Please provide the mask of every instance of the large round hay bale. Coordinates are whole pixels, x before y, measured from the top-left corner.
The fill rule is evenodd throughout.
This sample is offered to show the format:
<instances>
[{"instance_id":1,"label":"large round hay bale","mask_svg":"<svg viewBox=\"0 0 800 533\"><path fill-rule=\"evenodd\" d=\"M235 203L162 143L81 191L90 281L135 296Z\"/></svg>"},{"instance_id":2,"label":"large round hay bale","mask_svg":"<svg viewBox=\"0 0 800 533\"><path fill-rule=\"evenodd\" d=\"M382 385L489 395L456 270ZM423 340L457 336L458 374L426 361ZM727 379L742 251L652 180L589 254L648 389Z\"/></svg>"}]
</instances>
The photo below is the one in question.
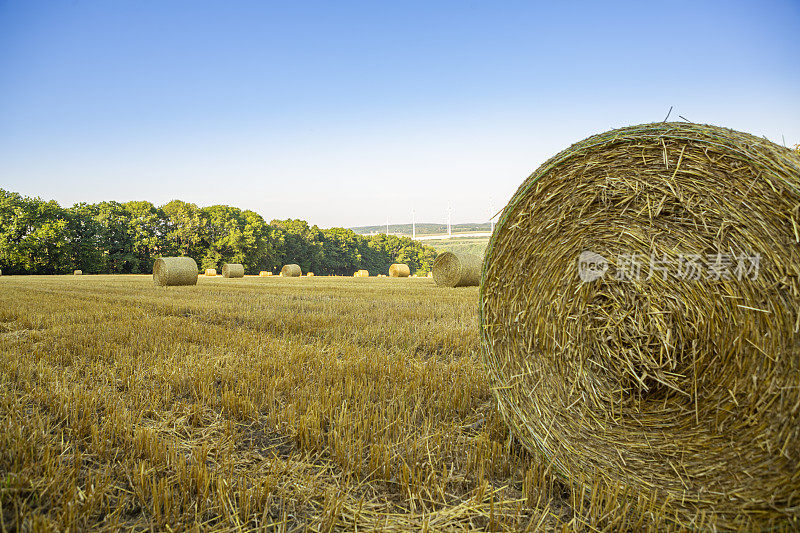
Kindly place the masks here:
<instances>
[{"instance_id":1,"label":"large round hay bale","mask_svg":"<svg viewBox=\"0 0 800 533\"><path fill-rule=\"evenodd\" d=\"M161 257L155 260L153 268L153 278L155 285L162 286L196 285L198 277L198 268L195 260L189 257Z\"/></svg>"},{"instance_id":2,"label":"large round hay bale","mask_svg":"<svg viewBox=\"0 0 800 533\"><path fill-rule=\"evenodd\" d=\"M223 266L222 273L223 277L228 278L240 278L244 277L244 268L242 264L238 264L224 263Z\"/></svg>"},{"instance_id":3,"label":"large round hay bale","mask_svg":"<svg viewBox=\"0 0 800 533\"><path fill-rule=\"evenodd\" d=\"M73 275L78 276L82 275L82 270L74 270Z\"/></svg>"},{"instance_id":4,"label":"large round hay bale","mask_svg":"<svg viewBox=\"0 0 800 533\"><path fill-rule=\"evenodd\" d=\"M481 270L481 258L473 254L468 254L448 252L443 252L436 257L432 269L432 276L436 285L447 287L477 286L480 282Z\"/></svg>"},{"instance_id":5,"label":"large round hay bale","mask_svg":"<svg viewBox=\"0 0 800 533\"><path fill-rule=\"evenodd\" d=\"M216 276L217 274L216 270L210 268L205 270L205 276Z\"/></svg>"},{"instance_id":6,"label":"large round hay bale","mask_svg":"<svg viewBox=\"0 0 800 533\"><path fill-rule=\"evenodd\" d=\"M392 264L389 268L389 277L410 277L410 267L406 264Z\"/></svg>"},{"instance_id":7,"label":"large round hay bale","mask_svg":"<svg viewBox=\"0 0 800 533\"><path fill-rule=\"evenodd\" d=\"M286 277L298 277L302 276L302 271L299 265L295 264L288 264L283 266L281 270L280 275Z\"/></svg>"},{"instance_id":8,"label":"large round hay bale","mask_svg":"<svg viewBox=\"0 0 800 533\"><path fill-rule=\"evenodd\" d=\"M561 474L594 492L604 487L636 494L687 528L695 527L702 516L723 528L754 529L800 523L800 251L800 156L761 138L717 127L682 123L661 123L624 128L591 137L554 156L525 180L506 207L486 250L480 294L480 326L485 359L496 388L492 389L511 430L528 449L542 453Z\"/></svg>"}]
</instances>

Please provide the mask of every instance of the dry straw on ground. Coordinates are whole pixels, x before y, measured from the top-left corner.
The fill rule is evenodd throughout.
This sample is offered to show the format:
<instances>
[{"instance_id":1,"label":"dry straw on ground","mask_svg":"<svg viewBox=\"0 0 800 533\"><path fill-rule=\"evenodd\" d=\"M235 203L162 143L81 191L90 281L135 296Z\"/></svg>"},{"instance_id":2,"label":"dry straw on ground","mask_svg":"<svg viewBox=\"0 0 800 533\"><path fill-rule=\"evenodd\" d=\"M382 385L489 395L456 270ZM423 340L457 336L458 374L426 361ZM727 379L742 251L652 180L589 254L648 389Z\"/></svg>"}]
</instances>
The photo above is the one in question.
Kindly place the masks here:
<instances>
[{"instance_id":1,"label":"dry straw on ground","mask_svg":"<svg viewBox=\"0 0 800 533\"><path fill-rule=\"evenodd\" d=\"M389 269L389 277L410 277L410 267L406 264L392 264Z\"/></svg>"},{"instance_id":2,"label":"dry straw on ground","mask_svg":"<svg viewBox=\"0 0 800 533\"><path fill-rule=\"evenodd\" d=\"M530 449L544 454L565 477L587 488L599 479L613 491L622 486L651 498L676 522L691 527L710 516L722 528L797 527L800 523L800 251L800 157L791 151L751 135L717 127L684 123L661 123L626 128L591 137L552 157L523 183L504 211L487 249L481 287L480 320L485 359L493 377L497 401L513 432ZM588 251L598 254L591 262L598 280L583 282L579 277L578 255Z\"/></svg>"},{"instance_id":3,"label":"dry straw on ground","mask_svg":"<svg viewBox=\"0 0 800 533\"><path fill-rule=\"evenodd\" d=\"M82 271L83 270L74 270L73 275L78 276L83 274Z\"/></svg>"},{"instance_id":4,"label":"dry straw on ground","mask_svg":"<svg viewBox=\"0 0 800 533\"><path fill-rule=\"evenodd\" d=\"M240 278L244 277L244 268L242 264L238 264L224 263L223 266L222 273L223 277L228 278Z\"/></svg>"},{"instance_id":5,"label":"dry straw on ground","mask_svg":"<svg viewBox=\"0 0 800 533\"><path fill-rule=\"evenodd\" d=\"M216 276L217 274L216 270L214 269L206 269L205 272L205 276Z\"/></svg>"},{"instance_id":6,"label":"dry straw on ground","mask_svg":"<svg viewBox=\"0 0 800 533\"><path fill-rule=\"evenodd\" d=\"M284 277L298 277L302 276L302 271L299 265L295 264L288 264L283 266L281 270L280 275Z\"/></svg>"},{"instance_id":7,"label":"dry straw on ground","mask_svg":"<svg viewBox=\"0 0 800 533\"><path fill-rule=\"evenodd\" d=\"M153 268L153 278L155 285L166 286L197 285L198 269L195 260L189 257L161 257L155 260Z\"/></svg>"},{"instance_id":8,"label":"dry straw on ground","mask_svg":"<svg viewBox=\"0 0 800 533\"><path fill-rule=\"evenodd\" d=\"M437 256L434 262L432 270L432 276L436 284L440 286L451 287L476 286L480 284L481 266L481 259L478 255L447 252L443 252Z\"/></svg>"}]
</instances>

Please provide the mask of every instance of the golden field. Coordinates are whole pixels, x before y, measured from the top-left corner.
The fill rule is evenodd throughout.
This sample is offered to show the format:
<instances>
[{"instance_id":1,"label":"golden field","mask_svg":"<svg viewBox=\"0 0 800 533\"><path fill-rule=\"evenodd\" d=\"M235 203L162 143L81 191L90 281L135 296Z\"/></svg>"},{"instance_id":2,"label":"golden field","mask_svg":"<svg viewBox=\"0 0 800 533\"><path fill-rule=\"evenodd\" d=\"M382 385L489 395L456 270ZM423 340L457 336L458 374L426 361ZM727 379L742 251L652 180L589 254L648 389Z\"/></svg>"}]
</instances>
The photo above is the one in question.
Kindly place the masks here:
<instances>
[{"instance_id":1,"label":"golden field","mask_svg":"<svg viewBox=\"0 0 800 533\"><path fill-rule=\"evenodd\" d=\"M0 491L2 530L152 529L157 530L560 530L610 531L670 528L658 512L658 503L603 492L580 490L557 478L545 459L528 454L510 435L497 411L481 357L477 321L478 287L448 289L436 287L431 279L246 277L238 280L200 277L196 287L154 287L150 276L82 276L0 277Z\"/></svg>"}]
</instances>

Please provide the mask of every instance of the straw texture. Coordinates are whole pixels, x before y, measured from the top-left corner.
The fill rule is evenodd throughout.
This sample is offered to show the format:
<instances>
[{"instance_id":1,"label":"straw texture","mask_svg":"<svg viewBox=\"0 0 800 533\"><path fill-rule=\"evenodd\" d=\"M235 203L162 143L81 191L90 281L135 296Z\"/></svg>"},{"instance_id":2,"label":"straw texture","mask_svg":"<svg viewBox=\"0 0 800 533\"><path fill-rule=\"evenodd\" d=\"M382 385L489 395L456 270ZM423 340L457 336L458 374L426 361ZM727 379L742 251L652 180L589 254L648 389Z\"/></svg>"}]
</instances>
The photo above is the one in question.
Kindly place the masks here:
<instances>
[{"instance_id":1,"label":"straw texture","mask_svg":"<svg viewBox=\"0 0 800 533\"><path fill-rule=\"evenodd\" d=\"M481 266L481 258L472 254L459 254L451 252L443 252L436 257L432 269L432 276L436 285L448 287L476 286L480 284Z\"/></svg>"},{"instance_id":2,"label":"straw texture","mask_svg":"<svg viewBox=\"0 0 800 533\"><path fill-rule=\"evenodd\" d=\"M198 268L195 260L189 257L161 257L155 260L153 268L153 276L154 284L160 286L171 286L196 285L198 277Z\"/></svg>"},{"instance_id":3,"label":"straw texture","mask_svg":"<svg viewBox=\"0 0 800 533\"><path fill-rule=\"evenodd\" d=\"M484 357L495 385L494 394L511 430L528 449L542 453L563 476L592 490L599 485L646 495L682 526L691 527L709 516L720 529L796 528L800 519L800 184L800 158L795 152L750 135L718 127L681 123L659 123L619 129L588 138L551 158L524 182L504 210L488 246L483 267L479 310ZM741 258L759 256L758 272L738 270ZM640 254L640 275L628 264L632 254ZM693 258L693 270L677 271L687 256ZM582 266L588 266L597 278L581 278Z\"/></svg>"},{"instance_id":4,"label":"straw texture","mask_svg":"<svg viewBox=\"0 0 800 533\"><path fill-rule=\"evenodd\" d=\"M299 265L295 264L288 264L283 266L281 270L280 275L286 277L298 277L302 276L302 271Z\"/></svg>"},{"instance_id":5,"label":"straw texture","mask_svg":"<svg viewBox=\"0 0 800 533\"><path fill-rule=\"evenodd\" d=\"M391 264L389 270L389 277L410 277L410 267L406 264Z\"/></svg>"},{"instance_id":6,"label":"straw texture","mask_svg":"<svg viewBox=\"0 0 800 533\"><path fill-rule=\"evenodd\" d=\"M236 264L224 263L223 266L222 273L223 277L228 278L242 278L244 275L244 268L242 264Z\"/></svg>"}]
</instances>

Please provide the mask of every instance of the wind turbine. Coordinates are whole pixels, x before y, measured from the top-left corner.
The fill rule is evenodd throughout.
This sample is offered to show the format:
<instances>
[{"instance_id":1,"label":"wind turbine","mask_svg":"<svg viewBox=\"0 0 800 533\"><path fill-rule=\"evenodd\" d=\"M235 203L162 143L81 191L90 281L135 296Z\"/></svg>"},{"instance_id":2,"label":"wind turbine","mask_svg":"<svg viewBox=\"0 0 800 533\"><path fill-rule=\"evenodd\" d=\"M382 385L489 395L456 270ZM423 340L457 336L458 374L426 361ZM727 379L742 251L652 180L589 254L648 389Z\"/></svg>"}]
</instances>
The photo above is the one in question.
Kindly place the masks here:
<instances>
[{"instance_id":1,"label":"wind turbine","mask_svg":"<svg viewBox=\"0 0 800 533\"><path fill-rule=\"evenodd\" d=\"M447 214L447 223L448 237L452 237L451 226L451 219L452 209L450 205L448 203Z\"/></svg>"},{"instance_id":2,"label":"wind turbine","mask_svg":"<svg viewBox=\"0 0 800 533\"><path fill-rule=\"evenodd\" d=\"M494 217L495 213L492 211L494 211L494 207L492 198L490 195L489 200L489 212L490 220L489 218L491 231L493 234L494 228Z\"/></svg>"}]
</instances>

